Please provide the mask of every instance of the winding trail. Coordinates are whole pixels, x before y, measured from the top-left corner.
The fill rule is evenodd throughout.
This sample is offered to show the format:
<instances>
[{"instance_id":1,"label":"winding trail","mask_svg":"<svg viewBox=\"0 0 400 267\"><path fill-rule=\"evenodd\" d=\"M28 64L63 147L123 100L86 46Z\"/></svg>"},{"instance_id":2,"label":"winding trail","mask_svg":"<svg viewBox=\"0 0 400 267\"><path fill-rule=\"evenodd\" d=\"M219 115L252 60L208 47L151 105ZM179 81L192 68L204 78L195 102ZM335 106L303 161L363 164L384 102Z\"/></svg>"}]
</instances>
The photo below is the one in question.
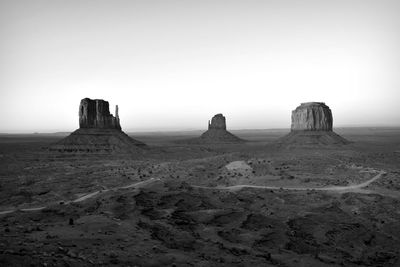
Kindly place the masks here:
<instances>
[{"instance_id":1,"label":"winding trail","mask_svg":"<svg viewBox=\"0 0 400 267\"><path fill-rule=\"evenodd\" d=\"M284 190L305 191L309 190L322 191L329 191L342 192L355 191L366 187L375 181L381 178L387 172L383 171L379 171L375 176L368 180L363 183L345 186L338 186L316 187L293 187L271 186L249 185L245 185L223 186L212 187L192 185L192 187L204 189L217 190L225 190L236 191L240 190L244 188L254 188L276 190ZM67 201L62 200L55 202L53 202L47 206L34 207L28 208L14 208L10 210L0 211L0 215L12 213L18 211L29 212L42 210L53 204L61 203L65 204L78 203L94 197L97 195L105 193L111 191L115 191L123 189L135 188L139 188L155 182L161 180L158 178L150 178L150 179L143 181L123 186L91 192L77 198L73 200Z\"/></svg>"},{"instance_id":2,"label":"winding trail","mask_svg":"<svg viewBox=\"0 0 400 267\"><path fill-rule=\"evenodd\" d=\"M143 181L123 186L111 188L109 189L100 190L86 194L77 198L73 200L67 201L62 200L55 202L50 203L52 204L62 203L65 204L76 203L81 202L94 197L94 196L111 191L116 191L121 189L138 188L139 188L152 183L161 180L158 178L150 178L150 179ZM49 205L48 206L44 206L27 208L15 208L10 210L0 211L0 215L2 215L12 213L18 211L28 212L33 211L37 211L42 210L48 207Z\"/></svg>"},{"instance_id":3,"label":"winding trail","mask_svg":"<svg viewBox=\"0 0 400 267\"><path fill-rule=\"evenodd\" d=\"M316 187L293 187L271 186L249 185L245 185L223 186L212 187L202 186L191 186L198 188L206 189L223 190L227 190L236 191L245 188L258 188L262 189L281 190L279 189L288 190L305 191L309 190L324 191L334 191L338 192L349 191L354 191L366 187L375 181L381 178L387 172L383 171L379 171L377 175L370 179L365 182L359 184L344 186L338 186Z\"/></svg>"}]
</instances>

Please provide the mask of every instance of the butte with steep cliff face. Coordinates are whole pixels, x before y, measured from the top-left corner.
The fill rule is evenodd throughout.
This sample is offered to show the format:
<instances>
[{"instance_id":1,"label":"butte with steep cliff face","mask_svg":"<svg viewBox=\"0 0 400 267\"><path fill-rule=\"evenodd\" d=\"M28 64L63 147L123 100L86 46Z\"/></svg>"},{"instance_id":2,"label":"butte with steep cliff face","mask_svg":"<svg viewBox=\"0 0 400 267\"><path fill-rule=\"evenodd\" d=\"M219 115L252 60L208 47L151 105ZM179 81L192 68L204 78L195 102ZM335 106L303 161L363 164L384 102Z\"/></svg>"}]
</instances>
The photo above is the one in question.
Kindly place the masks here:
<instances>
[{"instance_id":1,"label":"butte with steep cliff face","mask_svg":"<svg viewBox=\"0 0 400 267\"><path fill-rule=\"evenodd\" d=\"M118 113L118 105L116 106L115 113L115 117L110 113L109 108L109 103L106 101L97 99L93 100L89 99L90 98L82 99L79 108L79 125L81 129L84 128L114 129L121 130Z\"/></svg>"},{"instance_id":2,"label":"butte with steep cliff face","mask_svg":"<svg viewBox=\"0 0 400 267\"><path fill-rule=\"evenodd\" d=\"M85 98L81 100L79 108L79 128L68 136L50 147L51 152L52 151L78 153L127 153L136 152L141 148L145 147L145 144L134 139L125 134L121 129L118 113L118 105L116 108L115 117L109 112L109 103L106 101L98 99L93 100L88 98Z\"/></svg>"},{"instance_id":3,"label":"butte with steep cliff face","mask_svg":"<svg viewBox=\"0 0 400 267\"><path fill-rule=\"evenodd\" d=\"M208 123L208 130L199 137L194 139L188 140L189 143L207 144L230 143L241 143L246 141L238 137L227 131L226 122L226 118L221 114L216 114Z\"/></svg>"},{"instance_id":4,"label":"butte with steep cliff face","mask_svg":"<svg viewBox=\"0 0 400 267\"><path fill-rule=\"evenodd\" d=\"M292 111L291 124L291 132L279 140L279 143L286 145L302 146L305 145L341 145L350 143L345 139L334 132L333 131L333 116L330 108L322 102L308 102L302 104Z\"/></svg>"}]
</instances>

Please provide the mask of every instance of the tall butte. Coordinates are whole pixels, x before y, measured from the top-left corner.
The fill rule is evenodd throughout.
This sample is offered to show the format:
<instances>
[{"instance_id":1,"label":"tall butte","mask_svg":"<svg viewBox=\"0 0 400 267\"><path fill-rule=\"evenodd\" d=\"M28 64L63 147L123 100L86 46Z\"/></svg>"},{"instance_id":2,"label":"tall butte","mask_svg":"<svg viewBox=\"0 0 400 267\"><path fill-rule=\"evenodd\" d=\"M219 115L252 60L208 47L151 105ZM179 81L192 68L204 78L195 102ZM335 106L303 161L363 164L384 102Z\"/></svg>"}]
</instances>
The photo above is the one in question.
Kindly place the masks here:
<instances>
[{"instance_id":1,"label":"tall butte","mask_svg":"<svg viewBox=\"0 0 400 267\"><path fill-rule=\"evenodd\" d=\"M188 140L186 140L190 143L205 144L232 143L241 143L246 141L234 135L228 131L226 125L226 118L221 114L217 114L212 117L211 121L208 121L208 130L201 135L200 137Z\"/></svg>"},{"instance_id":2,"label":"tall butte","mask_svg":"<svg viewBox=\"0 0 400 267\"><path fill-rule=\"evenodd\" d=\"M118 113L118 104L116 107L115 113L115 117L110 113L109 108L109 103L106 101L97 99L93 100L88 98L85 98L81 100L79 108L79 124L80 128L89 128L110 129L114 129L121 130Z\"/></svg>"},{"instance_id":3,"label":"tall butte","mask_svg":"<svg viewBox=\"0 0 400 267\"><path fill-rule=\"evenodd\" d=\"M79 108L79 129L78 129L65 138L54 144L50 148L51 151L78 153L128 153L137 152L147 145L130 137L124 133L121 129L118 113L118 106L116 106L115 113L115 117L109 112L109 102L99 99L93 99L85 98L81 100Z\"/></svg>"},{"instance_id":4,"label":"tall butte","mask_svg":"<svg viewBox=\"0 0 400 267\"><path fill-rule=\"evenodd\" d=\"M333 118L331 110L324 102L308 102L302 104L292 111L291 121L291 132L279 140L279 143L290 146L317 145L341 145L350 143L345 139L334 132L333 131Z\"/></svg>"}]
</instances>

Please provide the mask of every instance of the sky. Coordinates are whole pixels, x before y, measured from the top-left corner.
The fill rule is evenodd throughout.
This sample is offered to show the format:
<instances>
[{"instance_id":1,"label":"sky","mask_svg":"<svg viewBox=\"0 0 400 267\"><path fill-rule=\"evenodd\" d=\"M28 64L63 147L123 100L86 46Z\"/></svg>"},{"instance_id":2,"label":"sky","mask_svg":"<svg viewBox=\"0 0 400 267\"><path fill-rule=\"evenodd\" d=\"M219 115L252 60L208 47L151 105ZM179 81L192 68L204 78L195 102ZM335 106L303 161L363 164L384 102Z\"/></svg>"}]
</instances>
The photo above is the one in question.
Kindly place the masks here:
<instances>
[{"instance_id":1,"label":"sky","mask_svg":"<svg viewBox=\"0 0 400 267\"><path fill-rule=\"evenodd\" d=\"M333 110L334 127L353 126L400 126L400 0L336 0L332 1L288 0L264 1L248 0L145 0L141 1L101 0L0 0L0 132L47 132L72 131L78 128L78 108L81 99L85 97L108 100L114 114L114 105L118 104L122 129L128 131L152 131L206 129L208 120L215 114L222 113L226 116L228 129L262 129L290 127L291 111L303 102L315 101L324 102Z\"/></svg>"}]
</instances>

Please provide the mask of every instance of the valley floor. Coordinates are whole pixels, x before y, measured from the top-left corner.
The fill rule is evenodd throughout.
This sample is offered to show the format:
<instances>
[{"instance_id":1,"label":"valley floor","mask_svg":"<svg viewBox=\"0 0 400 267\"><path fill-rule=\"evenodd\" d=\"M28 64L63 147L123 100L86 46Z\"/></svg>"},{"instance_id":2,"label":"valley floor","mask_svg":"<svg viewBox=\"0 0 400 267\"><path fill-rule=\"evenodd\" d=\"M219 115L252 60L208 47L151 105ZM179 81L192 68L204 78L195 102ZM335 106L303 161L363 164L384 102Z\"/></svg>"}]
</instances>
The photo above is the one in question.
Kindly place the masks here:
<instances>
[{"instance_id":1,"label":"valley floor","mask_svg":"<svg viewBox=\"0 0 400 267\"><path fill-rule=\"evenodd\" d=\"M248 266L400 266L400 129L344 130L339 133L354 143L345 146L309 148L286 148L275 145L275 141L280 135L275 132L244 132L235 134L249 142L236 145L187 145L174 142L178 139L192 136L154 135L135 135L135 138L148 144L150 148L137 155L72 155L47 152L46 147L60 138L52 136L0 136L0 261L1 266Z\"/></svg>"}]
</instances>

